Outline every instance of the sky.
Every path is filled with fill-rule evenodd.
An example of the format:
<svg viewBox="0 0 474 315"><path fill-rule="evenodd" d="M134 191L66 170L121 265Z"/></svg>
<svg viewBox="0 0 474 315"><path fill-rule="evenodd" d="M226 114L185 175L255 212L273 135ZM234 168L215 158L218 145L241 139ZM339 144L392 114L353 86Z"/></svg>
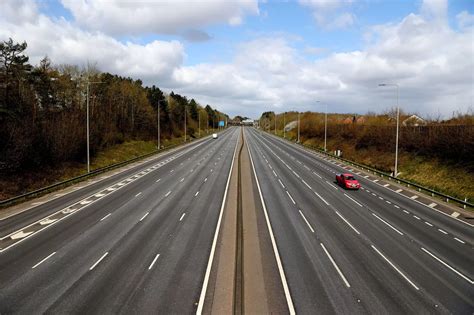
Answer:
<svg viewBox="0 0 474 315"><path fill-rule="evenodd" d="M256 118L264 111L321 111L364 114L368 112L382 113L397 105L397 86L378 87L380 83L398 84L400 109L429 118L449 118L455 113L473 113L474 103L474 0L300 0L296 1L220 0L36 0L0 0L0 40L13 38L15 42L28 42L27 54L34 65L46 55L56 64L95 65L102 71L143 80L145 85L156 85L166 92L174 92L194 99L202 105L208 104L232 116L239 115Z"/></svg>

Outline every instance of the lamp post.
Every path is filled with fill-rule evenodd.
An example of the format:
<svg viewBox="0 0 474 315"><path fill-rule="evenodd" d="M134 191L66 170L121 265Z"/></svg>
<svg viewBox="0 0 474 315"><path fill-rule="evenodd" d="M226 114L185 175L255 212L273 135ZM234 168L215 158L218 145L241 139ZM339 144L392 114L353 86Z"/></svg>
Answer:
<svg viewBox="0 0 474 315"><path fill-rule="evenodd" d="M324 143L324 152L328 151L327 150L327 103L325 103L325 126ZM315 102L320 103L319 99L318 101Z"/></svg>
<svg viewBox="0 0 474 315"><path fill-rule="evenodd" d="M166 100L163 99L158 101L157 112L157 138L158 150L160 150L161 146L161 137L160 132L161 134L160 119L160 104L161 102L165 102Z"/></svg>
<svg viewBox="0 0 474 315"><path fill-rule="evenodd" d="M275 119L274 124L274 130L275 136L277 134L276 129L276 111L274 114L274 121Z"/></svg>
<svg viewBox="0 0 474 315"><path fill-rule="evenodd" d="M300 113L298 110L298 122L297 137L297 143L300 143Z"/></svg>
<svg viewBox="0 0 474 315"><path fill-rule="evenodd" d="M93 84L101 84L106 82L102 82L98 81L94 82L87 81L87 92L86 111L86 117L87 143L87 173L90 173L90 124L89 119L90 121L89 112L89 103L90 95L89 97L90 89L90 85Z"/></svg>
<svg viewBox="0 0 474 315"><path fill-rule="evenodd" d="M391 86L395 86L397 89L397 110L396 129L396 137L395 156L394 178L395 177L397 177L398 173L398 152L399 132L399 85L394 83L381 83L377 86L382 87Z"/></svg>

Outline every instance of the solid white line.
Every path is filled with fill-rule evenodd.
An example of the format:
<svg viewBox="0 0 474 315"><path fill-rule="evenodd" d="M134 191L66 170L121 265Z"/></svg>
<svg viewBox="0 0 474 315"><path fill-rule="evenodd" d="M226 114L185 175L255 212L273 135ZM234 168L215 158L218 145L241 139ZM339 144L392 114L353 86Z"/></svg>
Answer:
<svg viewBox="0 0 474 315"><path fill-rule="evenodd" d="M262 193L259 182L256 172L251 153L249 147L247 147L249 154L252 166L253 171L257 186L259 192L260 198L264 212L266 221L270 236L274 253L283 287L290 315L294 315L296 314L291 295L281 260L275 239L273 232ZM201 312L198 313L201 314Z"/></svg>
<svg viewBox="0 0 474 315"><path fill-rule="evenodd" d="M224 208L230 182L231 174L233 169L235 157L239 141L237 141L235 147L231 165L228 175L226 186L223 198L215 231L208 262L206 269L205 277L204 278L197 309L196 314L201 315L203 310L204 302L206 294L208 284L215 251L216 246L221 224L223 213ZM258 180L257 183L258 186Z"/></svg>
<svg viewBox="0 0 474 315"><path fill-rule="evenodd" d="M432 227L433 227L433 224L430 223L425 221L424 223Z"/></svg>
<svg viewBox="0 0 474 315"><path fill-rule="evenodd" d="M141 195L142 193L143 192L140 192L134 196L137 197Z"/></svg>
<svg viewBox="0 0 474 315"><path fill-rule="evenodd" d="M295 200L294 200L288 191L286 191L287 194L293 203L294 204L296 204Z"/></svg>
<svg viewBox="0 0 474 315"><path fill-rule="evenodd" d="M168 191L165 195L165 197L169 196L171 192L172 191Z"/></svg>
<svg viewBox="0 0 474 315"><path fill-rule="evenodd" d="M108 252L107 252L100 258L99 259L99 260L94 263L89 269L90 271L94 269L108 254Z"/></svg>
<svg viewBox="0 0 474 315"><path fill-rule="evenodd" d="M403 235L404 235L404 234L394 227L389 223L374 213L371 214L373 215L388 226L398 233L398 234Z"/></svg>
<svg viewBox="0 0 474 315"><path fill-rule="evenodd" d="M146 215L147 217L149 213L148 211L139 221L143 221L141 220L145 219Z"/></svg>
<svg viewBox="0 0 474 315"><path fill-rule="evenodd" d="M326 183L330 185L332 187L337 190L338 188L329 182L327 180Z"/></svg>
<svg viewBox="0 0 474 315"><path fill-rule="evenodd" d="M183 213L179 220L179 221L183 221L182 220L186 214L187 213Z"/></svg>
<svg viewBox="0 0 474 315"><path fill-rule="evenodd" d="M448 233L441 229L439 229L437 230L446 235L448 234Z"/></svg>
<svg viewBox="0 0 474 315"><path fill-rule="evenodd" d="M150 265L148 269L148 270L152 269L153 266L157 260L159 258L160 254L157 254Z"/></svg>
<svg viewBox="0 0 474 315"><path fill-rule="evenodd" d="M199 193L199 192L198 190L195 194L195 198Z"/></svg>
<svg viewBox="0 0 474 315"><path fill-rule="evenodd" d="M104 220L112 214L110 213L107 214L107 215L100 219L100 221L103 221Z"/></svg>
<svg viewBox="0 0 474 315"><path fill-rule="evenodd" d="M299 211L300 215L301 215L308 226L312 233L314 233L314 230L310 224L307 220L305 216L304 215L300 209Z"/></svg>
<svg viewBox="0 0 474 315"><path fill-rule="evenodd" d="M54 252L52 253L36 264L31 268L34 269L48 259L53 256L56 252Z"/></svg>
<svg viewBox="0 0 474 315"><path fill-rule="evenodd" d="M401 271L387 258L373 245L370 246L385 260L400 274L403 278L407 281L417 290L419 290L419 289L405 274Z"/></svg>
<svg viewBox="0 0 474 315"><path fill-rule="evenodd" d="M324 251L337 271L347 287L349 288L350 286L349 282L347 280L335 262L330 254L326 249L323 243L320 243Z"/></svg>
<svg viewBox="0 0 474 315"><path fill-rule="evenodd" d="M360 232L349 222L337 211L336 210L336 214L348 225L359 235L360 235Z"/></svg>
<svg viewBox="0 0 474 315"><path fill-rule="evenodd" d="M346 194L344 192L344 195L355 203L361 207L362 207L362 204L361 204Z"/></svg>
<svg viewBox="0 0 474 315"><path fill-rule="evenodd" d="M449 265L439 258L424 248L422 247L421 249L435 259L454 272L467 281L471 284L474 284L474 281L469 278L461 273L454 268Z"/></svg>
<svg viewBox="0 0 474 315"><path fill-rule="evenodd" d="M279 182L282 187L285 188L285 187L281 181L282 180L278 179Z"/></svg>
<svg viewBox="0 0 474 315"><path fill-rule="evenodd" d="M464 244L466 243L462 240L456 237L454 237L455 240L463 244Z"/></svg>

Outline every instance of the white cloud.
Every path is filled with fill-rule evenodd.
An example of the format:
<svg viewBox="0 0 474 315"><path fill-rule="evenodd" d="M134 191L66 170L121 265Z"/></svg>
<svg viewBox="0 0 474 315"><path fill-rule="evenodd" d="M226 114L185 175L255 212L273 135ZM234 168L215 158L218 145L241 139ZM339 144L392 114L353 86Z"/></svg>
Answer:
<svg viewBox="0 0 474 315"><path fill-rule="evenodd" d="M34 63L47 53L55 63L84 64L88 62L96 63L101 70L142 80L147 84L155 84L163 88L194 98L204 104L208 103L233 115L238 114L256 117L264 110L322 110L321 104L317 108L315 101L320 100L335 112L354 112L363 113L369 110L380 112L395 104L395 91L388 88L377 88L379 82L394 82L400 84L400 105L407 111L415 111L421 114L438 114L449 115L454 110L464 111L473 106L474 93L473 82L474 67L472 37L472 15L466 12L458 14L459 30L451 29L442 11L443 5L438 3L423 4L419 14L410 14L399 22L375 26L371 28L372 39L361 50L333 53L326 57L319 56L314 60L308 60L310 51L320 52L304 45L304 39L286 34L258 35L255 39L237 44L233 59L227 63L205 63L189 66L182 65L186 55L183 45L178 41L153 41L147 44L123 43L102 32L92 32L63 19L52 19L38 13L36 8L27 6L31 1L24 0L19 3L14 1L0 1L0 39L11 37L16 41L26 40L29 44L28 53ZM12 12L16 5L23 9ZM302 46L301 51L296 48Z"/></svg>
<svg viewBox="0 0 474 315"><path fill-rule="evenodd" d="M27 53L30 57L30 62L37 63L43 56L47 55L56 63L66 63L84 65L88 63L96 63L101 70L142 79L142 80L163 79L169 78L175 68L182 64L185 55L183 45L177 41L153 41L145 45L140 45L128 42L122 43L113 38L98 32L93 33L81 30L64 19L54 20L36 12L30 14L35 18L29 18L20 25L13 20L0 20L0 39L4 40L10 37L19 42L27 41L28 45ZM13 3L7 1L0 4L0 11Z"/></svg>
<svg viewBox="0 0 474 315"><path fill-rule="evenodd" d="M299 0L300 4L309 8L312 10L316 23L321 27L328 30L343 29L349 27L355 23L355 15L351 13L344 11L349 8L353 1L351 0ZM339 12L342 8L344 12Z"/></svg>
<svg viewBox="0 0 474 315"><path fill-rule="evenodd" d="M474 26L474 15L473 15L466 11L463 11L457 15L456 18L458 23L458 27L462 29L473 28Z"/></svg>
<svg viewBox="0 0 474 315"><path fill-rule="evenodd" d="M90 0L86 1L70 0L61 0L63 6L71 11L78 25L91 30L97 30L114 35L154 33L178 34L189 28L194 29L217 23L224 22L234 25L239 25L246 14L259 14L258 2L254 0L208 0L204 1L194 0L154 1L108 0Z"/></svg>

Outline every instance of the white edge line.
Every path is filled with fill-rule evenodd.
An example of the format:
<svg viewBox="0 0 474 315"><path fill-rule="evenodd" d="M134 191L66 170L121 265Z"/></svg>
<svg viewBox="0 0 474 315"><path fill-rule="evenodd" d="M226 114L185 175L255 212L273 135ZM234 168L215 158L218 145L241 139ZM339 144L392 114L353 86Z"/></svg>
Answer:
<svg viewBox="0 0 474 315"><path fill-rule="evenodd" d="M152 269L153 266L157 260L159 258L160 254L157 254L150 265L148 269L148 270Z"/></svg>
<svg viewBox="0 0 474 315"><path fill-rule="evenodd" d="M424 248L422 247L421 249L435 259L451 270L467 281L471 284L474 284L474 281L473 281L466 276L461 273L455 269L433 254Z"/></svg>
<svg viewBox="0 0 474 315"><path fill-rule="evenodd" d="M234 152L231 165L229 172L225 190L220 210L213 241L212 244L209 258L204 279L203 284L200 295L198 306L196 313L198 315L202 314L208 284L211 270L214 256L221 223L227 195L233 168L238 145L240 141L236 141Z"/></svg>
<svg viewBox="0 0 474 315"><path fill-rule="evenodd" d="M419 290L419 289L405 274L401 271L387 258L373 245L370 246L385 260L389 263L392 268L393 268L407 281L417 290Z"/></svg>
<svg viewBox="0 0 474 315"><path fill-rule="evenodd" d="M94 269L108 254L108 252L107 252L105 253L104 253L102 257L92 265L89 269L90 271Z"/></svg>
<svg viewBox="0 0 474 315"><path fill-rule="evenodd" d="M76 211L71 212L52 223L38 230L16 242L10 245L5 248L0 249L0 253L1 253L21 243L36 234L47 229L74 214L78 212ZM5 236L0 238L2 240L23 230L47 218L65 210L70 207L79 203L89 198L94 195L90 195L70 205L51 214L24 227ZM203 141L190 148L186 144L182 147L174 148L164 154L171 154L182 149L184 151L176 153L176 157L180 157L188 153L197 148L205 143L205 141ZM27 208L27 209L7 217L0 219L1 221L19 214L31 209L32 208ZM85 205L78 210L82 210L87 207L93 204L97 201L103 198L102 197L95 200L91 203ZM109 196L113 193L126 186L120 186L119 188L112 191L104 196L105 197ZM159 154L155 159L157 160L164 157ZM78 189L84 188L90 186L88 185L80 187L75 187ZM48 201L51 201L58 198L53 198ZM134 177L133 173L129 178ZM109 188L115 185L116 184L112 184ZM106 187L100 191L107 189ZM119 173L125 172L125 170ZM138 171L134 174L138 174ZM136 181L134 180L128 183ZM137 165L140 166L141 164Z"/></svg>
<svg viewBox="0 0 474 315"><path fill-rule="evenodd" d="M54 252L52 253L33 266L32 269L34 269L48 259L54 255L55 255L56 252Z"/></svg>
<svg viewBox="0 0 474 315"><path fill-rule="evenodd" d="M304 215L300 209L299 212L302 217L308 226L312 233L314 233L314 230Z"/></svg>
<svg viewBox="0 0 474 315"><path fill-rule="evenodd" d="M335 262L330 254L325 247L323 243L320 243L321 246L326 254L337 271L347 287L350 288L350 284L349 283L342 272L341 271Z"/></svg>
<svg viewBox="0 0 474 315"><path fill-rule="evenodd" d="M394 227L389 223L374 213L371 214L374 216L384 223L398 233L398 234L403 235L404 235L403 233Z"/></svg>
<svg viewBox="0 0 474 315"><path fill-rule="evenodd" d="M286 299L289 312L292 315L296 314L286 277L281 260L278 249L273 232L273 230L270 222L262 192L260 187L258 178L256 172L249 146L247 146L248 151L250 158L254 175L259 193L261 202L270 236L273 249L283 287Z"/></svg>

